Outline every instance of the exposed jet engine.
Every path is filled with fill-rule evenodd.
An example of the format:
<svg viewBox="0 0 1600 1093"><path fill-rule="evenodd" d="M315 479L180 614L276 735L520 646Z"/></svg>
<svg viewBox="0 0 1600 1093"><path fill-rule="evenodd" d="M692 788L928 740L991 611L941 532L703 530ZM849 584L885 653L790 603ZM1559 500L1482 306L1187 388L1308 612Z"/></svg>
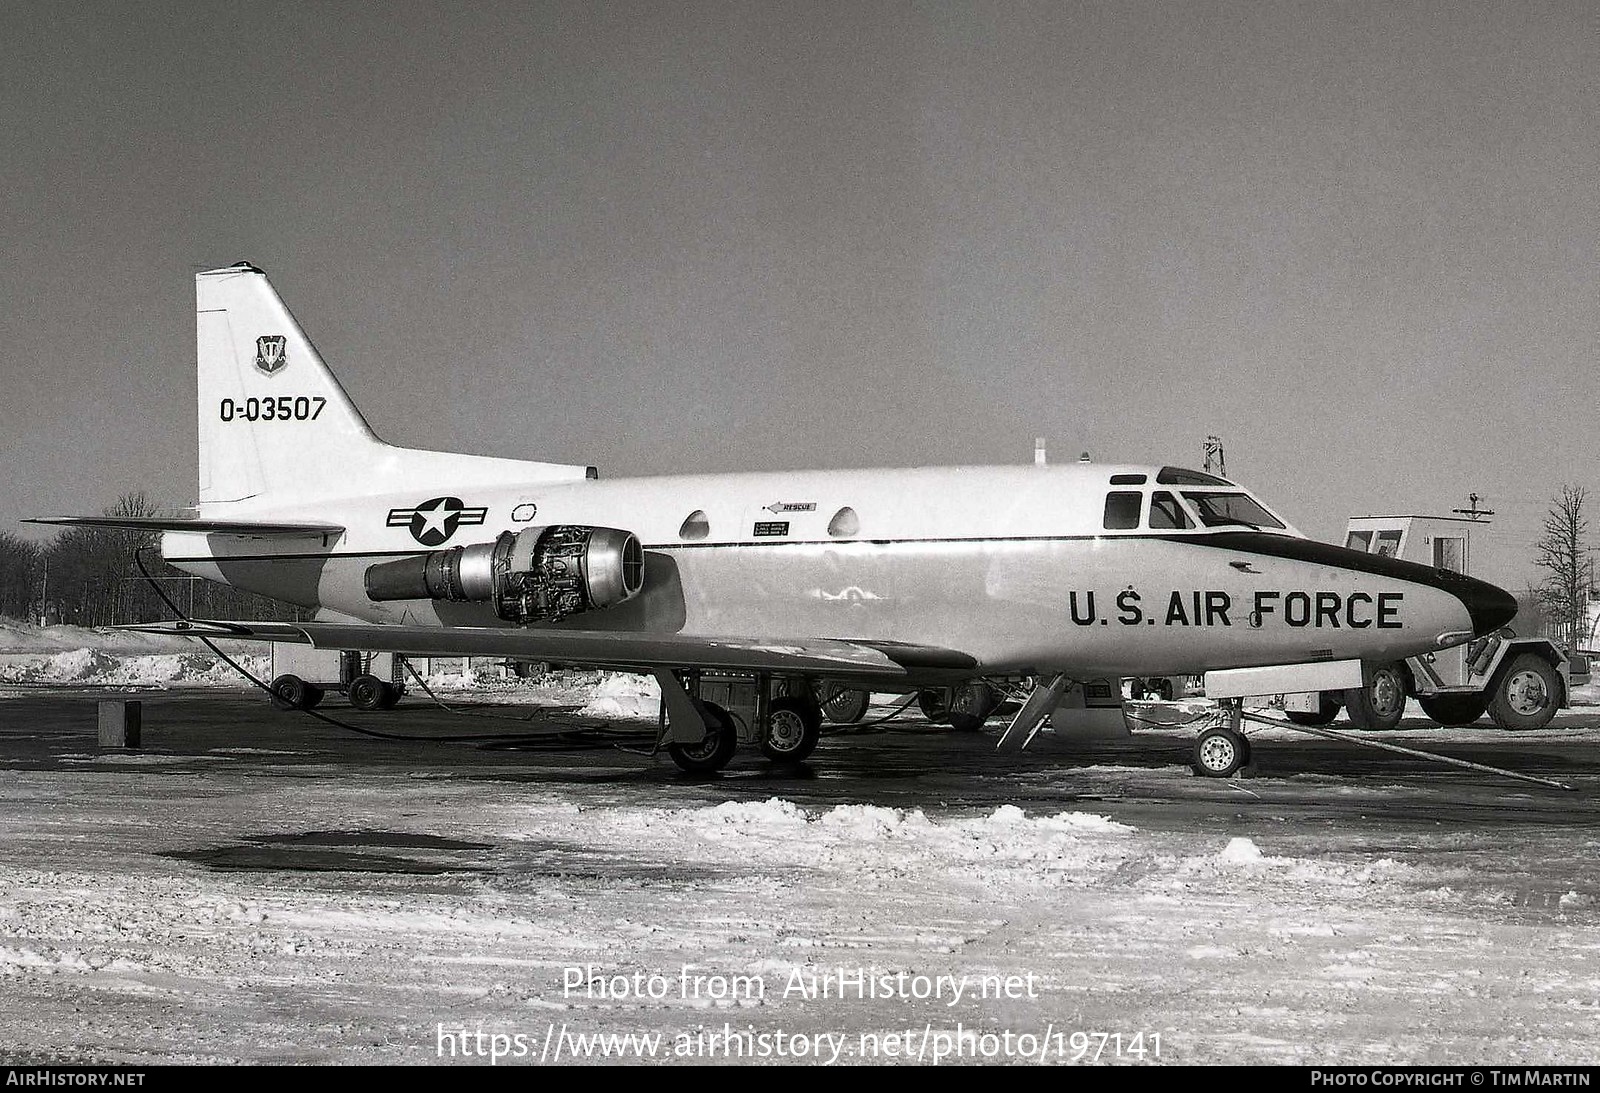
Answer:
<svg viewBox="0 0 1600 1093"><path fill-rule="evenodd" d="M502 533L495 541L434 551L423 555L375 564L366 570L365 585L370 600L387 601L424 598L455 602L490 602L501 619L518 623L559 620L578 613L613 606L631 599L643 587L643 550L635 534L611 528L559 525Z"/></svg>

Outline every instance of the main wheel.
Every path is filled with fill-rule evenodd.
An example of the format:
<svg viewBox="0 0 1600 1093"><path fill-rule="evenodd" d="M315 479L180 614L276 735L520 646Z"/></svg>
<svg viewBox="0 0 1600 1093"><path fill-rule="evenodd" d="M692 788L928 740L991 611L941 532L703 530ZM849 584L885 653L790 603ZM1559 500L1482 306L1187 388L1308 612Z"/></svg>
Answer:
<svg viewBox="0 0 1600 1093"><path fill-rule="evenodd" d="M929 722L937 724L945 722L949 718L950 706L947 690L925 690L918 693L917 703L923 715Z"/></svg>
<svg viewBox="0 0 1600 1093"><path fill-rule="evenodd" d="M683 770L690 773L713 773L724 768L731 759L737 747L737 727L731 714L724 708L714 703L696 700L696 706L704 712L707 721L705 738L697 744L687 745L674 742L668 742L668 752L676 764Z"/></svg>
<svg viewBox="0 0 1600 1093"><path fill-rule="evenodd" d="M385 682L382 686L382 691L378 708L385 710L394 708L401 699L403 692L401 687L393 683Z"/></svg>
<svg viewBox="0 0 1600 1093"><path fill-rule="evenodd" d="M322 689L292 674L285 674L277 677L269 684L273 705L280 709L311 709L322 699Z"/></svg>
<svg viewBox="0 0 1600 1093"><path fill-rule="evenodd" d="M822 719L822 710L817 704L802 697L777 698L771 703L768 721L762 736L760 746L764 754L773 761L783 763L800 763L810 755L819 741Z"/></svg>
<svg viewBox="0 0 1600 1093"><path fill-rule="evenodd" d="M983 680L976 680L953 689L948 710L948 722L958 731L979 731L998 705L998 698L992 685Z"/></svg>
<svg viewBox="0 0 1600 1093"><path fill-rule="evenodd" d="M828 721L840 724L854 724L862 720L868 710L870 702L870 693L863 689L848 687L840 683L824 682L817 689L822 711Z"/></svg>
<svg viewBox="0 0 1600 1093"><path fill-rule="evenodd" d="M1536 654L1524 653L1515 657L1494 688L1488 710L1493 721L1502 729L1525 730L1541 728L1548 724L1559 707L1561 697L1560 682L1553 667Z"/></svg>
<svg viewBox="0 0 1600 1093"><path fill-rule="evenodd" d="M1333 692L1319 692L1319 709L1312 711L1285 711L1286 719L1294 724L1308 726L1321 726L1329 724L1334 720L1342 706L1339 696Z"/></svg>
<svg viewBox="0 0 1600 1093"><path fill-rule="evenodd" d="M1406 696L1405 676L1399 665L1393 662L1371 666L1364 671L1365 687L1345 690L1345 705L1351 721L1357 727L1378 731L1393 729L1399 723L1404 711Z"/></svg>
<svg viewBox="0 0 1600 1093"><path fill-rule="evenodd" d="M1172 680L1167 677L1158 677L1152 681L1152 692L1155 698L1161 701L1173 701L1175 696Z"/></svg>
<svg viewBox="0 0 1600 1093"><path fill-rule="evenodd" d="M1197 775L1212 777L1228 777L1247 764L1250 759L1250 742L1241 734L1230 728L1219 727L1206 730L1196 738L1191 766Z"/></svg>
<svg viewBox="0 0 1600 1093"><path fill-rule="evenodd" d="M381 709L387 685L377 677L369 674L362 674L351 681L348 690L348 697L352 706L362 711L371 711Z"/></svg>
<svg viewBox="0 0 1600 1093"><path fill-rule="evenodd" d="M1490 698L1484 693L1448 694L1419 696L1418 701L1425 714L1443 726L1464 726L1476 722L1486 712Z"/></svg>

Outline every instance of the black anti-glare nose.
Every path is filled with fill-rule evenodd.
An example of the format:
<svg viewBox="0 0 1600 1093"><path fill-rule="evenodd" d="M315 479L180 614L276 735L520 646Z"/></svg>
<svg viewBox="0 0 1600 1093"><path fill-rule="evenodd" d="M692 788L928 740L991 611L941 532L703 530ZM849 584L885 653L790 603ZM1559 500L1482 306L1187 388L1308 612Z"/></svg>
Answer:
<svg viewBox="0 0 1600 1093"><path fill-rule="evenodd" d="M1509 624L1519 610L1516 600L1510 593L1490 583L1471 578L1458 578L1447 587L1465 606L1471 619L1474 634L1482 636L1491 633Z"/></svg>

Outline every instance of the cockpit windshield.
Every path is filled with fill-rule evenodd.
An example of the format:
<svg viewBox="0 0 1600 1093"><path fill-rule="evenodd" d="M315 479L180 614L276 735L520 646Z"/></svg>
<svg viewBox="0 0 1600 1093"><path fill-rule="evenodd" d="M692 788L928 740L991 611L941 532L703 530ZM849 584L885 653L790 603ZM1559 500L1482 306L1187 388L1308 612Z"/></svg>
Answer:
<svg viewBox="0 0 1600 1093"><path fill-rule="evenodd" d="M1251 497L1242 493L1183 491L1183 496L1194 509L1206 527L1237 525L1253 528L1265 528L1284 529L1285 525Z"/></svg>

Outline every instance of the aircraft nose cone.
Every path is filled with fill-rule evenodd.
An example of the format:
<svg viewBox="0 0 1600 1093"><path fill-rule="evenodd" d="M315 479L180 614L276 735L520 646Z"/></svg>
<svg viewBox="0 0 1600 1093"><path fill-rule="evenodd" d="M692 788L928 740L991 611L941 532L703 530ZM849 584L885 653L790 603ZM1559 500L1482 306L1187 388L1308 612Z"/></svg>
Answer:
<svg viewBox="0 0 1600 1093"><path fill-rule="evenodd" d="M1491 583L1465 577L1461 583L1449 590L1465 605L1471 619L1474 634L1479 636L1491 633L1508 624L1517 613L1518 606L1514 596Z"/></svg>

